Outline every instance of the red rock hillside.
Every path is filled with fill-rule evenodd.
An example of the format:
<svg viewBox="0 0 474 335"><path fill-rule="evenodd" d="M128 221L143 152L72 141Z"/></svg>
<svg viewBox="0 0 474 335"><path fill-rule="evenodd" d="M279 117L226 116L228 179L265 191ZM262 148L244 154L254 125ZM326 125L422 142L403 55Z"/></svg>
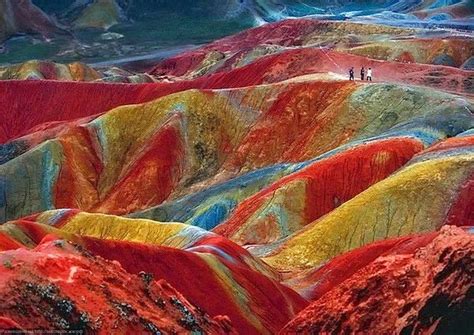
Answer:
<svg viewBox="0 0 474 335"><path fill-rule="evenodd" d="M396 253L383 255L348 279L325 294L304 310L283 329L279 334L320 334L324 333L351 334L355 333L382 334L467 334L468 329L472 329L474 320L473 307L474 237L460 228L448 227L442 229L439 235L425 246L421 246L409 253Z"/></svg>
<svg viewBox="0 0 474 335"><path fill-rule="evenodd" d="M18 330L35 329L78 330L88 333L107 334L114 332L130 334L147 333L168 333L203 332L211 334L234 333L230 321L225 317L217 317L213 320L191 304L178 292L164 280L155 280L149 274L132 275L124 271L119 263L107 261L76 248L64 241L46 241L33 250L19 249L2 253L0 257L0 291L3 298L0 304L0 327Z"/></svg>

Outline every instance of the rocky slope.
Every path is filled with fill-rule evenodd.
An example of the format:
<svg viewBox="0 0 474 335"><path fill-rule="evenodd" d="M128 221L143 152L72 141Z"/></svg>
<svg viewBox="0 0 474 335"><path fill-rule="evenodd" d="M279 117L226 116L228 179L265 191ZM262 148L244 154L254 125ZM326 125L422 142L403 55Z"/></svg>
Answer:
<svg viewBox="0 0 474 335"><path fill-rule="evenodd" d="M63 34L67 31L63 29L38 7L33 4L30 0L2 0L0 3L0 43L7 39L11 36L17 34L32 34L39 35L46 38L51 38L56 34Z"/></svg>
<svg viewBox="0 0 474 335"><path fill-rule="evenodd" d="M38 216L6 224L1 229L5 236L31 247L36 245L51 234L73 242L89 252L113 261L117 261L128 273L139 274L147 273L150 278L165 280L182 293L196 306L219 319L221 314L228 316L240 333L276 333L290 319L307 305L307 301L296 293L278 282L279 276L268 267L237 245L219 236L197 228L177 223L161 223L144 220L135 220L67 211L46 212ZM0 249L9 250L12 243L3 242ZM49 226L54 225L58 230Z"/></svg>
<svg viewBox="0 0 474 335"><path fill-rule="evenodd" d="M473 327L472 310L472 288L474 237L458 228L442 228L440 234L425 245L421 245L407 253L395 248L383 254L318 299L303 311L282 330L279 334L333 333L362 333L379 334L386 333L409 334L415 333L434 334L468 334Z"/></svg>
<svg viewBox="0 0 474 335"><path fill-rule="evenodd" d="M449 95L385 84L361 85L345 82L290 83L232 90L192 90L166 96L148 103L117 108L88 122L73 123L50 140L49 129L37 133L31 140L26 137L5 147L7 154L0 168L4 177L2 188L5 207L1 217L4 221L39 211L57 208L79 208L84 210L117 214L125 214L155 206L189 191L189 187L209 179L219 172L226 173L217 181L222 182L232 177L277 163L306 161L357 139L365 139L382 134L395 126L405 123L415 127L417 118L424 117L428 124L452 136L471 127L473 120L469 102ZM123 89L133 98L139 89L148 89L149 95L164 93L153 86L134 86L132 91L124 85ZM392 105L376 106L379 99L390 99ZM246 114L239 112L245 106ZM207 188L216 182L207 182ZM125 94L119 99L128 99ZM389 160L390 153L383 158ZM379 121L371 122L377 116ZM351 128L344 127L350 122ZM416 152L419 148L407 151Z"/></svg>
<svg viewBox="0 0 474 335"><path fill-rule="evenodd" d="M220 316L213 320L187 301L183 296L164 280L154 280L152 276L145 274L139 276L128 273L116 262L110 262L74 247L61 240L41 242L34 250L20 249L2 252L0 256L0 270L1 274L0 289L4 298L0 304L0 314L2 318L2 329L18 330L41 329L74 330L89 333L105 334L117 330L136 333L149 333L204 332L212 334L235 333L228 318Z"/></svg>

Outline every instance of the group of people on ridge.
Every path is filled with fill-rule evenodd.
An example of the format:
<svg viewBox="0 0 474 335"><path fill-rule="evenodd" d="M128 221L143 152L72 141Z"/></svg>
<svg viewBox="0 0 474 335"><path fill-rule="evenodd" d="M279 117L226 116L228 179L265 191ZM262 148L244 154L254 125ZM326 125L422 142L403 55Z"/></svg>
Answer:
<svg viewBox="0 0 474 335"><path fill-rule="evenodd" d="M362 67L360 71L361 80L364 81L364 77L368 81L372 81L372 69L369 67L367 70L367 76L365 77L366 72L364 71L366 71L364 67ZM354 80L354 67L351 67L349 71L349 80L353 81Z"/></svg>

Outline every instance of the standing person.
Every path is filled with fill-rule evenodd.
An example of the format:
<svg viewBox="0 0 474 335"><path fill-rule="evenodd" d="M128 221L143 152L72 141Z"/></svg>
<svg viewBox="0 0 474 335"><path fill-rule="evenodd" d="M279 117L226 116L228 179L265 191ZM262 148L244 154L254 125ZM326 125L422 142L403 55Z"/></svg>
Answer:
<svg viewBox="0 0 474 335"><path fill-rule="evenodd" d="M364 81L365 69L366 68L362 67L360 72L361 80L362 81Z"/></svg>
<svg viewBox="0 0 474 335"><path fill-rule="evenodd" d="M354 80L354 69L352 66L349 71L349 80L352 81Z"/></svg>
<svg viewBox="0 0 474 335"><path fill-rule="evenodd" d="M367 81L372 81L372 70L370 67L367 71Z"/></svg>

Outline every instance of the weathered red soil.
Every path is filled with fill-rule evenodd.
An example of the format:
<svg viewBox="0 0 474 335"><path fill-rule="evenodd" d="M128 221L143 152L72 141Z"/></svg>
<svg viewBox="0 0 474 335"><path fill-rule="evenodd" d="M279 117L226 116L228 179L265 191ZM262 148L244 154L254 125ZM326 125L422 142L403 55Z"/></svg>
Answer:
<svg viewBox="0 0 474 335"><path fill-rule="evenodd" d="M19 220L14 223L30 240L33 244L40 243L49 237L48 232L67 238L92 254L120 263L124 270L132 274L146 273L156 279L164 280L185 296L187 300L207 313L212 317L227 316L232 320L232 324L239 332L247 334L275 333L308 304L307 300L291 289L279 283L279 276L266 269L242 247L218 235L210 235L186 250L122 241L98 239L86 236L64 235L53 228L45 229L45 226L28 220ZM18 248L18 246L3 244L0 239L0 249L6 250Z"/></svg>
<svg viewBox="0 0 474 335"><path fill-rule="evenodd" d="M139 85L117 84L59 82L58 82L52 81L0 81L0 116L3 121L0 125L0 143L29 133L30 129L44 123L53 122L41 128L58 127L57 121L71 120L101 113L120 105L144 102L166 94L159 89L164 86L159 84L151 85Z"/></svg>
<svg viewBox="0 0 474 335"><path fill-rule="evenodd" d="M175 287L191 301L212 316L227 315L232 321L233 326L244 334L257 334L263 331L273 333L280 329L299 311L307 305L307 301L300 297L297 293L275 281L255 271L237 264L231 259L219 258L230 274L229 279L220 276L215 268L223 265L213 265L213 259L192 252L163 247L157 247L114 241L87 239L86 248L95 254L119 261L125 269L131 273L137 273L144 271L152 274L156 278L162 278ZM236 290L245 295L243 300L230 291L225 283L231 278Z"/></svg>
<svg viewBox="0 0 474 335"><path fill-rule="evenodd" d="M228 318L220 316L213 320L191 304L165 280L155 281L152 276L145 274L138 276L127 273L117 262L111 262L74 247L63 241L44 241L33 250L19 249L0 253L0 291L4 298L0 303L0 326L15 329L19 324L24 330L35 329L80 330L91 333L106 334L116 331L123 333L181 333L195 331L213 334L232 333L233 329Z"/></svg>
<svg viewBox="0 0 474 335"><path fill-rule="evenodd" d="M296 289L305 297L309 300L314 301L322 297L325 293L330 291L376 260L376 259L385 255L395 255L402 254L411 255L418 249L425 246L438 236L439 232L432 232L432 233L396 238L373 243L361 248L356 249L336 257L327 264L313 270L301 274L295 278L289 274L287 276L289 285Z"/></svg>
<svg viewBox="0 0 474 335"><path fill-rule="evenodd" d="M355 333L384 334L466 334L474 328L473 306L474 237L458 227L443 227L440 234L431 241L432 236L415 238L411 245L404 241L401 245L409 249L396 249L392 252L383 255L367 266L363 267L352 276L326 293L303 311L282 330L280 334L309 333L315 334L326 333L338 334ZM390 243L373 247L370 252L353 253L338 259L336 265L363 257L366 261L373 255L390 246Z"/></svg>
<svg viewBox="0 0 474 335"><path fill-rule="evenodd" d="M62 130L60 121L72 120L102 113L120 105L146 102L173 93L193 88L207 89L234 88L279 82L296 77L310 74L331 72L346 76L348 69L352 66L358 69L362 66L374 68L374 81L395 82L426 86L448 91L469 94L473 94L474 84L473 85L474 72L449 67L420 64L410 64L373 60L363 57L315 48L304 48L286 51L261 58L251 64L225 72L220 72L188 81L180 81L171 83L131 84L82 83L46 81L0 81L0 116L4 121L0 126L0 143L25 135L41 124L48 123L40 128L45 129L54 128L53 134Z"/></svg>

